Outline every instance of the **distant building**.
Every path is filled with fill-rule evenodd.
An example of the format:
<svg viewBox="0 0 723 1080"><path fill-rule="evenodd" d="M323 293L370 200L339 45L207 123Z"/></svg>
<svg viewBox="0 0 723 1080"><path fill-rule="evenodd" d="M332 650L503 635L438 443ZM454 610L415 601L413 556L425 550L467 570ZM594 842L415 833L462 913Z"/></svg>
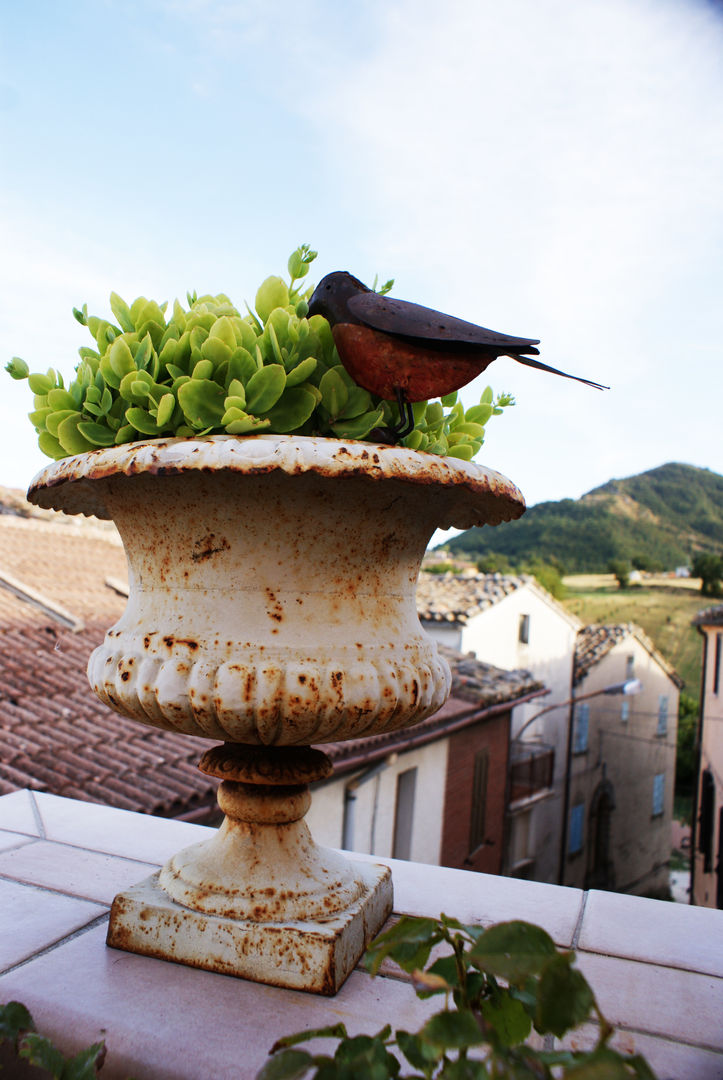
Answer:
<svg viewBox="0 0 723 1080"><path fill-rule="evenodd" d="M723 617L723 603L700 612L693 621L704 638L704 650L701 704L698 738L700 754L697 783L697 794L693 825L692 880L692 902L698 905L723 909Z"/></svg>
<svg viewBox="0 0 723 1080"><path fill-rule="evenodd" d="M317 843L361 852L495 874L502 873L504 849L511 711L515 704L539 696L545 688L525 671L505 672L470 657L441 648L453 672L452 694L446 704L434 715L412 727L366 738L324 745L334 764L334 776L315 787L307 821Z"/></svg>
<svg viewBox="0 0 723 1080"><path fill-rule="evenodd" d="M667 896L680 679L639 627L629 625L589 626L580 631L575 660L574 696L600 695L575 704L571 717L569 770L566 782L564 845L560 883L583 888L609 889L643 895ZM638 679L641 685L637 694L610 695L602 692L608 687Z"/></svg>
<svg viewBox="0 0 723 1080"><path fill-rule="evenodd" d="M554 599L533 577L501 574L439 575L421 574L417 592L417 610L424 629L438 641L462 652L472 651L481 660L504 669L526 669L549 689L549 701L565 703L570 699L577 634L582 623ZM537 704L515 706L512 719L512 741L509 815L503 872L540 881L556 882L559 870L559 849L563 812L563 783L566 752L567 708L552 710L526 727L541 705Z"/></svg>

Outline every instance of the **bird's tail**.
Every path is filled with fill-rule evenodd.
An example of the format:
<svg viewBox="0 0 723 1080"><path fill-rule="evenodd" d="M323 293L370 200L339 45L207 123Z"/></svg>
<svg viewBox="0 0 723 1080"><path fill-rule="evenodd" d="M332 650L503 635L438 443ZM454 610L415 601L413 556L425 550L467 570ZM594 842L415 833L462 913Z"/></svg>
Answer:
<svg viewBox="0 0 723 1080"><path fill-rule="evenodd" d="M610 389L610 387L600 384L584 378L565 373L531 357L516 353L511 352L506 354L519 362L528 366L556 374L563 377L576 380L594 388L602 390Z"/></svg>

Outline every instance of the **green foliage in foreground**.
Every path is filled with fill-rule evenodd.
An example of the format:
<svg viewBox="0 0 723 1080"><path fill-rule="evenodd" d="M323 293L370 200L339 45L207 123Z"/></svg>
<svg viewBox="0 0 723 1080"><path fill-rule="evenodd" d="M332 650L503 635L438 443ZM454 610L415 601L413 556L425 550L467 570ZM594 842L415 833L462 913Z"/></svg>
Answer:
<svg viewBox="0 0 723 1080"><path fill-rule="evenodd" d="M33 1019L27 1008L19 1002L12 1001L0 1006L0 1043L9 1042L15 1054L32 1065L43 1069L56 1080L95 1080L105 1058L105 1044L101 1042L90 1046L71 1058L67 1058L45 1037L37 1033Z"/></svg>
<svg viewBox="0 0 723 1080"><path fill-rule="evenodd" d="M62 375L52 368L45 373L31 373L26 363L16 356L5 368L14 379L27 379L35 397L30 419L37 432L40 449L53 460L102 447L161 437L195 437L214 434L251 435L264 432L374 440L375 429L391 427L398 419L398 407L359 387L341 364L327 320L319 315L307 318L311 287L303 283L316 254L303 244L288 259L289 282L274 276L267 278L256 292L255 311L242 316L226 295L187 295L187 309L177 299L168 315L167 306L141 296L129 305L116 293L110 295L113 322L74 308L75 318L90 331L94 347L82 347L74 378L66 387ZM515 402L509 394L495 397L488 386L479 403L466 411L454 392L441 401L414 403L415 428L403 442L408 448L470 460L483 444L487 421Z"/></svg>
<svg viewBox="0 0 723 1080"><path fill-rule="evenodd" d="M416 1034L387 1026L375 1035L349 1036L343 1023L303 1032L279 1040L256 1080L300 1080L306 1076L322 1080L385 1080L399 1075L404 1063L415 1071L403 1075L437 1080L528 1080L561 1077L577 1080L623 1080L634 1077L655 1080L644 1057L619 1054L608 1046L613 1029L600 1012L589 984L574 966L574 953L557 951L551 938L539 927L516 920L486 928L463 924L442 915L439 920L404 917L372 944L366 960L373 975L388 957L412 975L418 997L445 996L445 1007L430 1018ZM570 1030L593 1017L599 1024L599 1038L591 1052L535 1050L525 1043L532 1031L561 1038ZM300 1050L300 1044L319 1038L338 1040L333 1056ZM432 947L445 944L450 952L428 966Z"/></svg>

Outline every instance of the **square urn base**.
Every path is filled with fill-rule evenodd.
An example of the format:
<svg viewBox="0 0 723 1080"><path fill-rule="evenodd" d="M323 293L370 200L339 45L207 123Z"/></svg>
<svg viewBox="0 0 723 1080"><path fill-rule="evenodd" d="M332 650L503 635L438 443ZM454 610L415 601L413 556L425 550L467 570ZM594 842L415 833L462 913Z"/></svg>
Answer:
<svg viewBox="0 0 723 1080"><path fill-rule="evenodd" d="M160 886L157 873L116 896L112 905L107 941L111 947L282 987L329 995L337 992L392 911L393 893L390 869L379 864L353 863L365 886L364 894L346 910L324 921L255 922L205 914L176 903Z"/></svg>

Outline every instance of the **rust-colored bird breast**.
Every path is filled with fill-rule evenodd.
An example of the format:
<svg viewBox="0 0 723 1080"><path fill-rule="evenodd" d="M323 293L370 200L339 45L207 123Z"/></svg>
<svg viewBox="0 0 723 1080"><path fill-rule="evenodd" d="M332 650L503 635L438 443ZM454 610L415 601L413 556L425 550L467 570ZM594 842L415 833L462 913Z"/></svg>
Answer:
<svg viewBox="0 0 723 1080"><path fill-rule="evenodd" d="M395 400L395 388L400 388L410 403L443 396L469 383L493 361L491 356L473 352L450 351L426 344L416 344L361 325L339 322L333 328L333 337L342 362L353 379L361 386L387 400Z"/></svg>

